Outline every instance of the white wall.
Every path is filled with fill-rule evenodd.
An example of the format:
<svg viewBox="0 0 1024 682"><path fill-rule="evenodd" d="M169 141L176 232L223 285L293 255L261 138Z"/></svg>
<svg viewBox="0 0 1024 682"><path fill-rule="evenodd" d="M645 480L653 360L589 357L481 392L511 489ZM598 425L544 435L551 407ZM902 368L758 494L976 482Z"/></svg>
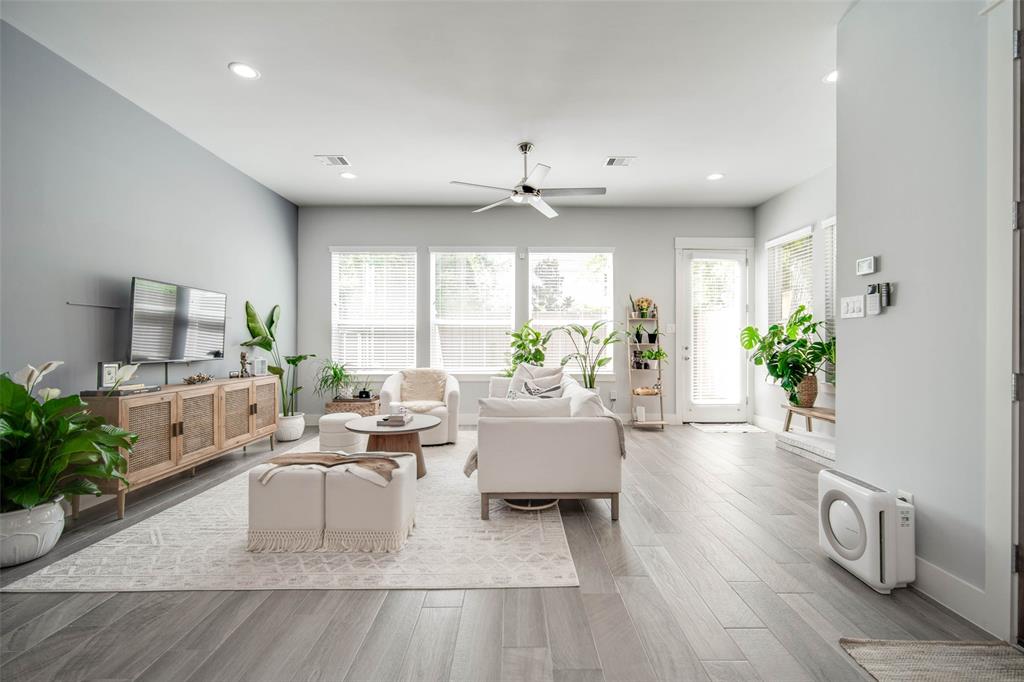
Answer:
<svg viewBox="0 0 1024 682"><path fill-rule="evenodd" d="M422 312L430 305L425 268L429 246L516 246L522 251L529 246L615 247L613 274L617 322L624 317L629 294L650 296L659 304L663 326L674 322L675 236L750 237L753 233L752 209L694 209L581 208L565 204L560 216L550 221L526 207L498 208L484 214L473 214L469 208L431 207L384 208L302 207L299 211L299 304L298 349L325 357L331 352L330 245L366 246L395 245L420 247L419 305ZM629 407L624 351L621 346L615 350L616 381L599 387L607 404L608 390L614 385L618 395L615 411L627 414ZM478 398L486 395L487 384L485 379L475 382L463 380L462 413L475 416ZM667 413L675 412L674 367L670 366L664 374ZM301 408L309 414L323 413L323 402L307 390L302 393ZM305 386L310 386L315 363L309 363L305 372ZM525 321L526 301L517 302L519 322ZM428 347L421 345L417 352L424 361L429 357Z"/></svg>
<svg viewBox="0 0 1024 682"><path fill-rule="evenodd" d="M755 324L762 330L771 323L767 318L767 271L765 253L766 242L808 225L814 226L814 297L813 310L817 316L823 317L825 306L825 259L821 221L836 216L836 170L831 167L759 205L754 211L755 231ZM771 381L765 381L767 374L763 368L755 368L753 399L754 420L764 427L780 429L786 411L780 406L789 401L786 392ZM826 407L835 407L833 386L824 382L823 376L819 384L819 394L816 405ZM820 433L834 434L833 426L817 420L813 428ZM796 419L792 430L803 430L802 420Z"/></svg>
<svg viewBox="0 0 1024 682"><path fill-rule="evenodd" d="M1006 169L997 159L1009 156L1008 120L986 109L986 78L1009 69L1009 36L1005 2L989 20L978 15L983 3L857 3L840 23L838 34L838 160L837 165L839 296L863 293L868 281L895 281L894 306L878 317L838 321L838 468L883 487L915 494L918 526L918 588L995 633L1008 636L1009 522L1010 451L1002 434L1009 434L1009 200L1007 194L1001 216L986 215L986 185L1008 187L1008 171L989 176L989 169ZM864 279L854 275L855 258L880 255L881 272ZM986 62L988 20L1001 22L993 63ZM1006 109L1011 85L1006 75L996 78L1000 91L988 104Z"/></svg>

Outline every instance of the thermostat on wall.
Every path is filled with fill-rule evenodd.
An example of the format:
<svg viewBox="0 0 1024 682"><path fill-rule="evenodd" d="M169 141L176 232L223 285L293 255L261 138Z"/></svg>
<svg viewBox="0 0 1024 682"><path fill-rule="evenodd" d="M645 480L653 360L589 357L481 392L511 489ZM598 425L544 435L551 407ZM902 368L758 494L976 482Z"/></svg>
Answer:
<svg viewBox="0 0 1024 682"><path fill-rule="evenodd" d="M871 274L875 273L875 257L873 256L859 259L856 262L856 274L859 276Z"/></svg>

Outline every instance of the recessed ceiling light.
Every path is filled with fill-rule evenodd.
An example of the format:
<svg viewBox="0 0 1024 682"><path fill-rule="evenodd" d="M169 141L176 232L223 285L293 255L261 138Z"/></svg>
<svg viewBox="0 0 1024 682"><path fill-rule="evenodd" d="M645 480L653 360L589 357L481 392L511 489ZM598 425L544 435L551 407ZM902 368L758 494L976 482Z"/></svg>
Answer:
<svg viewBox="0 0 1024 682"><path fill-rule="evenodd" d="M259 79L261 75L260 72L253 67L247 64L239 62L232 62L228 64L228 68L236 75L242 78L252 80Z"/></svg>
<svg viewBox="0 0 1024 682"><path fill-rule="evenodd" d="M823 77L822 81L826 83L836 83L838 79L838 70L832 70Z"/></svg>
<svg viewBox="0 0 1024 682"><path fill-rule="evenodd" d="M358 176L354 173L347 171L340 174L340 177L344 179L350 180L351 179L356 179Z"/></svg>
<svg viewBox="0 0 1024 682"><path fill-rule="evenodd" d="M710 181L717 181L722 179L726 176L722 173L718 172L714 172L706 176L706 179Z"/></svg>

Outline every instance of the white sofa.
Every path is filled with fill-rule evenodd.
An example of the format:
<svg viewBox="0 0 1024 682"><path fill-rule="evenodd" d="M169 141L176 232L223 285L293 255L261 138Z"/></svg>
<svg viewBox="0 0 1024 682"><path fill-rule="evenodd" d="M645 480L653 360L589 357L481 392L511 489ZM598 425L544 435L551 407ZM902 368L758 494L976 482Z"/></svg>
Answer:
<svg viewBox="0 0 1024 682"><path fill-rule="evenodd" d="M607 416L549 417L494 417L481 414L478 423L477 479L481 500L481 519L488 519L490 498L525 499L538 498L553 499L610 498L612 520L618 520L622 457L617 422ZM491 381L490 396L504 399L509 380L496 378ZM602 406L601 411L606 415L612 415Z"/></svg>
<svg viewBox="0 0 1024 682"><path fill-rule="evenodd" d="M425 410L419 409L419 406L411 406L412 411L437 417L441 419L440 425L420 433L420 441L422 445L431 445L454 444L458 440L460 385L455 376L447 375L442 400ZM384 381L380 393L380 409L382 414L388 414L392 406L403 404L402 387L402 373L398 372L390 376Z"/></svg>

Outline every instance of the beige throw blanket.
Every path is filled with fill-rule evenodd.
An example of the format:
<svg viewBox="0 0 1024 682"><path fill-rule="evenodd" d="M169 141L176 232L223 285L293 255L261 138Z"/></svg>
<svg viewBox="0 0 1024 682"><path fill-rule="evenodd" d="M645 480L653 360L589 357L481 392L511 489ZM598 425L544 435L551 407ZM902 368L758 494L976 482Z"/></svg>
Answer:
<svg viewBox="0 0 1024 682"><path fill-rule="evenodd" d="M259 479L261 484L266 485L274 475L284 467L295 466L314 468L331 468L341 466L348 472L381 487L385 487L392 481L392 473L399 465L393 458L398 457L413 456L412 453L369 453L349 456L323 452L310 452L279 455L266 461L276 467L267 470Z"/></svg>
<svg viewBox="0 0 1024 682"><path fill-rule="evenodd" d="M603 416L614 421L616 426L619 443L620 455L624 460L626 456L626 451L624 431L624 427L620 418L612 412L606 410L606 412ZM477 470L478 462L478 452L475 447L470 453L464 466L463 472L466 477L470 477Z"/></svg>

